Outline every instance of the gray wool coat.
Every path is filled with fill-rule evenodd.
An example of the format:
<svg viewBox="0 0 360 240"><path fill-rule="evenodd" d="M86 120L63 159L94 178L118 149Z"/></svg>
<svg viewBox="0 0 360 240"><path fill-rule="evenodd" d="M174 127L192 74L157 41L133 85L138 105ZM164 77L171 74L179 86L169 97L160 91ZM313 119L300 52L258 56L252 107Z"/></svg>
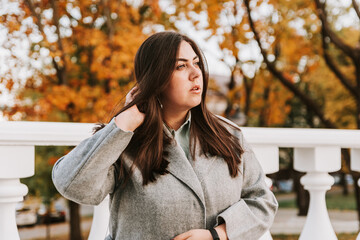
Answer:
<svg viewBox="0 0 360 240"><path fill-rule="evenodd" d="M188 159L180 146L174 141L172 145L168 147L170 162L168 168L169 173L158 177L156 182L143 186L141 172L135 168L133 174L124 187L119 187L117 160L128 144L133 136L133 132L126 132L118 128L113 119L109 124L89 138L83 141L67 155L59 159L54 166L52 174L53 181L58 191L65 197L76 202L83 204L97 205L110 193L110 216L109 235L104 239L138 240L142 239L151 240L169 240L178 235L192 229L208 229L225 222L228 239L233 240L244 239L248 240L260 238L271 226L277 209L277 201L272 193L265 184L263 171L250 147L244 139L241 131L232 129L239 139L245 151L240 166L240 174L234 178L230 176L227 164L221 157L207 157L197 151L195 161ZM133 160L128 156L123 156L128 168ZM166 134L171 133L164 127Z"/></svg>

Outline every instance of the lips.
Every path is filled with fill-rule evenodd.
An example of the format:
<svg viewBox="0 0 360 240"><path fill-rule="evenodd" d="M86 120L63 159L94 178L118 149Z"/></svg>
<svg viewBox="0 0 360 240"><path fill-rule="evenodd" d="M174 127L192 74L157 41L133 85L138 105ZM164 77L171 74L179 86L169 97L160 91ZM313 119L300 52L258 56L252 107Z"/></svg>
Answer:
<svg viewBox="0 0 360 240"><path fill-rule="evenodd" d="M190 92L195 93L200 93L201 91L200 85L197 85L193 86L190 90Z"/></svg>

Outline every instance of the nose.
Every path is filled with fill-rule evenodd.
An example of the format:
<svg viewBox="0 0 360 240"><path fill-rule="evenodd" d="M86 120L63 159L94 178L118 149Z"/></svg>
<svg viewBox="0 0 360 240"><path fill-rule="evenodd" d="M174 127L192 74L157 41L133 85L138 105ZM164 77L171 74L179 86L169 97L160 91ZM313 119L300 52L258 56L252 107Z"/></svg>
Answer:
<svg viewBox="0 0 360 240"><path fill-rule="evenodd" d="M191 70L189 77L190 81L193 81L200 77L202 73L200 67L199 67L196 65L192 65Z"/></svg>

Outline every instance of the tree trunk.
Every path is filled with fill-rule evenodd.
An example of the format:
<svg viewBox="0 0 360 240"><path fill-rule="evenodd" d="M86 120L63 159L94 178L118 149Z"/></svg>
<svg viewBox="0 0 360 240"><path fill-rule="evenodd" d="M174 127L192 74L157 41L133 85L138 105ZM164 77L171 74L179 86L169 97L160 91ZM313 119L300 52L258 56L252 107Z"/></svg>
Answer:
<svg viewBox="0 0 360 240"><path fill-rule="evenodd" d="M354 187L354 191L356 199L356 203L357 209L358 219L360 219L360 210L359 212L360 206L360 189L357 183L360 177L360 173L358 172L353 172L352 170L351 174L354 182L353 187ZM360 230L360 226L359 224L359 228Z"/></svg>
<svg viewBox="0 0 360 240"><path fill-rule="evenodd" d="M341 171L340 174L340 184L342 188L342 193L345 197L346 196L350 193L349 192L345 176L346 176L346 173L345 173Z"/></svg>
<svg viewBox="0 0 360 240"><path fill-rule="evenodd" d="M227 99L227 106L224 113L227 118L230 118L231 113L233 108L233 104L229 97ZM230 92L235 86L234 71L232 71L229 84L228 85L228 91Z"/></svg>
<svg viewBox="0 0 360 240"><path fill-rule="evenodd" d="M308 191L305 190L303 186L300 182L300 178L306 174L294 170L293 172L294 190L296 193L296 201L298 208L298 216L306 216L308 211L309 205L309 200L310 200Z"/></svg>
<svg viewBox="0 0 360 240"><path fill-rule="evenodd" d="M50 206L48 205L46 205L46 212L44 220L45 221L46 229L46 240L50 240L51 238L50 227L51 227L50 223L51 225L50 220Z"/></svg>
<svg viewBox="0 0 360 240"><path fill-rule="evenodd" d="M82 240L80 214L80 205L74 202L69 200L68 203L69 203L70 217L70 240Z"/></svg>
<svg viewBox="0 0 360 240"><path fill-rule="evenodd" d="M268 104L270 93L270 87L271 86L267 85L264 90L263 97L264 106L262 108L259 115L258 126L261 127L267 127L268 125L268 120L267 122L268 116Z"/></svg>

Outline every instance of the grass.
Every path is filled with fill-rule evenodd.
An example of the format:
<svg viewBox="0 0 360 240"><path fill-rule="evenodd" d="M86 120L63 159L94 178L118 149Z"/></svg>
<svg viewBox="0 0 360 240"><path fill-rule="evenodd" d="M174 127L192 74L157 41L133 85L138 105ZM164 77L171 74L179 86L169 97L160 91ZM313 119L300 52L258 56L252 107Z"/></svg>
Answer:
<svg viewBox="0 0 360 240"><path fill-rule="evenodd" d="M346 196L342 195L342 192L338 192L334 193L330 192L326 194L326 204L328 209L347 210L356 210L356 204L355 197L354 193L350 193ZM281 208L297 208L296 203L295 196L292 198L281 199L281 197L278 198L279 206ZM281 194L278 195L281 196Z"/></svg>

